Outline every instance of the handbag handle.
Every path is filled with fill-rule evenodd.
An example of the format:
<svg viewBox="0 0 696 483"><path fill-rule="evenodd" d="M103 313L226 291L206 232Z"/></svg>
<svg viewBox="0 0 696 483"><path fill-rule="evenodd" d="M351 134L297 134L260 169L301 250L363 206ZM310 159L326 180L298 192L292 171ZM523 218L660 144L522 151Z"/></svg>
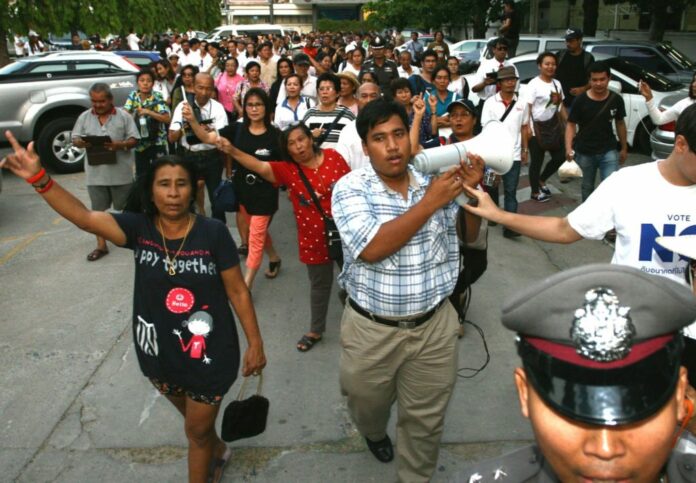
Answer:
<svg viewBox="0 0 696 483"><path fill-rule="evenodd" d="M245 377L240 388L240 390L237 399L239 401L241 401L243 397L247 382L249 380L250 376L246 377ZM258 376L259 379L257 384L256 395L261 395L262 392L263 376L261 372Z"/></svg>

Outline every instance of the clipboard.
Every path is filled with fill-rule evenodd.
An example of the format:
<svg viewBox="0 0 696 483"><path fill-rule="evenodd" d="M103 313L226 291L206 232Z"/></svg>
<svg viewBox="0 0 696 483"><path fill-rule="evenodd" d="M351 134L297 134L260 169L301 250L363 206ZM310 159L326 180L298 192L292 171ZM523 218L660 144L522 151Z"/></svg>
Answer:
<svg viewBox="0 0 696 483"><path fill-rule="evenodd" d="M82 139L86 142L90 144L90 146L86 148L88 164L93 166L100 165L108 165L117 163L117 156L115 151L110 151L105 148L104 144L111 141L110 136L82 136Z"/></svg>

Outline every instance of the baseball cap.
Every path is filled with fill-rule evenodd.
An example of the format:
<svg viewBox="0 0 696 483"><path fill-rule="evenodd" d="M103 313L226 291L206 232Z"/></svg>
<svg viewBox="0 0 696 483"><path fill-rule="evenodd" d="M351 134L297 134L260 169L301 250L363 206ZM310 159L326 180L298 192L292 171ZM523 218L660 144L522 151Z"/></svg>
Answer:
<svg viewBox="0 0 696 483"><path fill-rule="evenodd" d="M293 64L296 65L310 65L311 63L308 55L304 53L297 53L293 58Z"/></svg>
<svg viewBox="0 0 696 483"><path fill-rule="evenodd" d="M581 29L571 27L566 30L564 40L579 39L583 38L583 33Z"/></svg>
<svg viewBox="0 0 696 483"><path fill-rule="evenodd" d="M473 102L468 99L457 99L449 104L447 107L447 113L451 113L452 109L457 105L462 106L472 113L472 114L477 115L477 111L475 106L474 106Z"/></svg>

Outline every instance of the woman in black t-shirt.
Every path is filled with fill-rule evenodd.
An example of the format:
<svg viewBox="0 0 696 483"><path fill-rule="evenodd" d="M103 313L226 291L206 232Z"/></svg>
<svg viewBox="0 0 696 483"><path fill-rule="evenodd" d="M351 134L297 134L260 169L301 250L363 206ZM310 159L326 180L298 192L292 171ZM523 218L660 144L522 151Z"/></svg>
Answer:
<svg viewBox="0 0 696 483"><path fill-rule="evenodd" d="M218 221L195 215L193 209L196 188L193 165L176 156L164 156L154 161L152 169L139 181L141 206L138 212L111 213L90 211L74 196L56 183L44 170L32 145L25 151L8 131L14 153L0 163L31 184L57 213L82 229L102 237L118 245L135 251L135 282L133 304L133 335L140 368L153 384L184 416L186 435L189 441L189 481L219 480L230 453L215 431L215 420L223 397L236 378L239 367L239 348L236 325L229 301L238 315L248 343L243 364L243 375L259 374L266 364L262 341L250 295L242 277L235 245L225 225Z"/></svg>
<svg viewBox="0 0 696 483"><path fill-rule="evenodd" d="M273 215L278 209L278 189L253 172L247 169L241 164L236 164L234 179L234 186L240 205L248 215L249 234L248 239L248 252L246 262L247 269L244 279L250 290L261 265L264 250L269 258L269 267L265 274L266 278L275 278L280 270L281 260L274 248L268 229ZM243 99L243 123L235 123L234 129L223 130L222 135L226 137L244 152L265 161L280 159L279 133L276 127L271 124L271 112L268 94L261 88L251 88Z"/></svg>

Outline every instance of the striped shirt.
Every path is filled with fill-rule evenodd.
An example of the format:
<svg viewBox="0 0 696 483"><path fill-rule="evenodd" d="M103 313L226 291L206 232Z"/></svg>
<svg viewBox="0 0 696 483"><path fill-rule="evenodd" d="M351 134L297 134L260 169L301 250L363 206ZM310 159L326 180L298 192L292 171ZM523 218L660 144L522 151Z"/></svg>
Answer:
<svg viewBox="0 0 696 483"><path fill-rule="evenodd" d="M312 130L316 128L330 128L330 132L320 147L323 149L330 148L335 149L337 145L340 134L345 125L349 124L355 119L355 115L347 108L343 106L337 105L332 111L321 111L318 107L310 108L303 117L302 122ZM343 110L343 114L337 123L335 120Z"/></svg>
<svg viewBox="0 0 696 483"><path fill-rule="evenodd" d="M381 225L404 214L422 199L432 177L420 174L409 165L410 184L407 198L387 187L376 174L372 166L368 165L352 172L340 179L334 189L332 200L332 213L342 239L344 256L344 266L338 281L358 305L377 315L391 317L403 317L423 313L433 308L453 291L459 271L459 251L456 230L456 215L458 207L454 202L437 211L400 250L376 263L365 262L358 257L376 235Z"/></svg>

